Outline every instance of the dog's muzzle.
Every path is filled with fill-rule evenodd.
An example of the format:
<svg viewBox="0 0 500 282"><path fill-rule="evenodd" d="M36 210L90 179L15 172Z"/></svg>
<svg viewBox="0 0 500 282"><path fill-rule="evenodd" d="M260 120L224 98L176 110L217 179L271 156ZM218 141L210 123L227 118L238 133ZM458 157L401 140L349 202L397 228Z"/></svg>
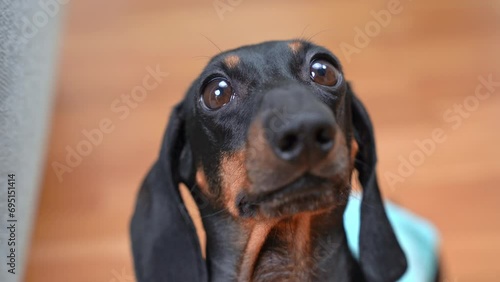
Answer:
<svg viewBox="0 0 500 282"><path fill-rule="evenodd" d="M346 144L339 129L332 110L318 99L309 89L301 85L291 85L284 87L276 88L263 94L261 102L249 130L248 137L249 151L254 153L247 156L246 164L249 178L252 185L246 193L246 200L268 210L279 210L283 215L283 203L293 207L293 211L312 210L323 208L336 201L337 195L348 185L347 168L348 161Z"/></svg>

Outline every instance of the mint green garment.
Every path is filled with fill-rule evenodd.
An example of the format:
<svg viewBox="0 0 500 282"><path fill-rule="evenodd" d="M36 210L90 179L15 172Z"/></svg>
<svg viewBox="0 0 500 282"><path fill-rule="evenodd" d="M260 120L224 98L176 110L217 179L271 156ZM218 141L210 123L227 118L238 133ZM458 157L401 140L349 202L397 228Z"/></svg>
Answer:
<svg viewBox="0 0 500 282"><path fill-rule="evenodd" d="M421 282L434 281L437 271L439 261L438 256L439 236L434 226L427 221L396 205L396 204L386 201L385 208L399 242L407 256L408 268L403 277L397 281L406 282ZM344 217L344 222L348 240L349 246L355 257L359 259L359 240L360 220L361 194L353 194L350 198Z"/></svg>

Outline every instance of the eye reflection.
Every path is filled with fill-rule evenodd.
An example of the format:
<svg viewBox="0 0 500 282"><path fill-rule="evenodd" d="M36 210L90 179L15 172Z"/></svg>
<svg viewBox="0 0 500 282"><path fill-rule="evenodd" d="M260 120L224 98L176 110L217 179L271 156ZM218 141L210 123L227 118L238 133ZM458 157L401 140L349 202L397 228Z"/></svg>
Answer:
<svg viewBox="0 0 500 282"><path fill-rule="evenodd" d="M318 84L328 86L333 86L337 84L338 78L338 71L328 62L324 60L317 60L312 63L310 67L310 75L312 80Z"/></svg>
<svg viewBox="0 0 500 282"><path fill-rule="evenodd" d="M226 104L230 102L234 94L233 90L227 81L221 78L213 80L207 84L203 91L203 94L201 98L205 106L211 110L215 110L220 108Z"/></svg>

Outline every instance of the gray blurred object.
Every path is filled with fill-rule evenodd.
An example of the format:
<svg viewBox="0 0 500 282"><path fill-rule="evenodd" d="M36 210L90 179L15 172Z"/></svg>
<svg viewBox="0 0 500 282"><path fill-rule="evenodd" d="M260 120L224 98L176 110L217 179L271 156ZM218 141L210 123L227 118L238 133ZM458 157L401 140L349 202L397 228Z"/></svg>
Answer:
<svg viewBox="0 0 500 282"><path fill-rule="evenodd" d="M0 0L0 282L22 281L26 265L32 229L36 215L38 194L43 168L43 162L49 130L49 125L57 52L59 25L62 10L69 0ZM10 248L7 241L9 234L7 218L7 176L14 172L16 180L16 214L16 264L15 275L8 272L9 266L7 265Z"/></svg>

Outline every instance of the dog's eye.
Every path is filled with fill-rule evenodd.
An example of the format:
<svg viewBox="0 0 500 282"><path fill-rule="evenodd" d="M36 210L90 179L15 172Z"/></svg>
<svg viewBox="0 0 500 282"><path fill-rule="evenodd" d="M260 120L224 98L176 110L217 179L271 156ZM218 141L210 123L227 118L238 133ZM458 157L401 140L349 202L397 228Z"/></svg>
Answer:
<svg viewBox="0 0 500 282"><path fill-rule="evenodd" d="M220 78L213 80L207 84L203 91L202 100L206 107L212 110L215 110L220 108L231 101L234 93L232 88L226 80Z"/></svg>
<svg viewBox="0 0 500 282"><path fill-rule="evenodd" d="M328 62L324 60L317 60L313 61L310 67L310 75L312 80L317 83L322 85L329 86L333 86L337 84L338 76L338 71Z"/></svg>

